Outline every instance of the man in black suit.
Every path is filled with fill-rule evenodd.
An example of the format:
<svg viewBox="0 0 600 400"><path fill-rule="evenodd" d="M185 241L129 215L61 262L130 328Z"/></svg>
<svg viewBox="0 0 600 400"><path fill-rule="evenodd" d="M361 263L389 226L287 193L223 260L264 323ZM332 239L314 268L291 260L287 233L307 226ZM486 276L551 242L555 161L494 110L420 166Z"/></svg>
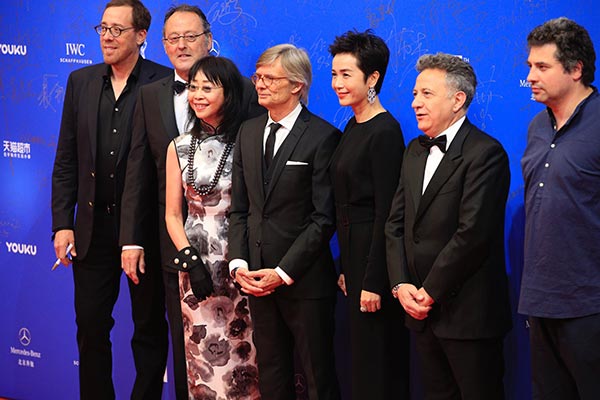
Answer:
<svg viewBox="0 0 600 400"><path fill-rule="evenodd" d="M332 188L327 170L330 159L340 138L340 131L307 110L300 102L306 102L312 77L310 61L305 51L286 43L266 50L259 58L253 79L260 103L268 110L268 114L242 123L235 146L229 234L230 271L243 290L250 295L250 305L260 378L259 383L262 399L288 400L295 398L294 381L294 347L298 352L307 379L309 399L340 399L333 355L334 311L336 288L336 277L329 242L334 230L334 210Z"/></svg>
<svg viewBox="0 0 600 400"><path fill-rule="evenodd" d="M110 334L114 321L111 315L119 292L121 272L120 248L118 244L119 218L121 211L121 200L131 136L131 122L137 93L142 85L169 75L170 69L139 57L139 49L146 39L151 17L145 6L139 0L113 0L106 5L101 22L95 29L99 33L104 62L72 72L68 80L52 180L52 210L55 253L64 264L68 265L67 246L72 245L73 266L79 362L80 394L82 399L110 399L115 397L112 379L112 364ZM157 254L149 254L147 272L137 285L129 284L134 324L132 347L137 372L131 399L160 399L168 346L167 325L164 315L164 293ZM142 245L152 247L149 237L140 237ZM140 225L148 226L149 221L145 218L139 221Z"/></svg>
<svg viewBox="0 0 600 400"><path fill-rule="evenodd" d="M400 181L386 226L388 270L393 293L407 312L406 325L413 330L426 399L503 399L503 337L510 328L511 321L504 253L504 217L510 177L507 155L500 143L471 124L465 115L475 92L476 78L472 67L459 57L441 54L422 56L417 63L418 76L413 91L413 105L419 129L426 134L412 141L405 152Z"/></svg>
<svg viewBox="0 0 600 400"><path fill-rule="evenodd" d="M172 139L188 131L188 100L186 84L189 70L198 59L207 56L212 46L212 34L205 14L196 6L183 4L169 8L164 18L163 37L165 51L174 67L175 73L142 88L136 105L133 127L131 150L129 156L125 189L123 195L123 213L121 217L120 243L123 247L122 264L124 270L133 283L137 283L146 270L145 265L146 252L153 250L141 245L145 236L151 234L159 243L166 297L166 303L172 342L175 390L177 399L188 399L187 378L183 337L183 322L180 303L178 273L166 265L178 253L167 232L165 222L165 168L167 148ZM249 116L256 116L266 112L257 103L255 91L250 81L246 79L244 90L245 113ZM138 223L146 217L153 219L155 224L148 229Z"/></svg>

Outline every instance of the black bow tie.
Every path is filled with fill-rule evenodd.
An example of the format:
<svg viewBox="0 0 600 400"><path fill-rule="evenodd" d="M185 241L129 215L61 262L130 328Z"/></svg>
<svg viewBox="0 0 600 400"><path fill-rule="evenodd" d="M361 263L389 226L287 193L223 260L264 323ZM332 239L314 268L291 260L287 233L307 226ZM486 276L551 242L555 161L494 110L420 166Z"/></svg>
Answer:
<svg viewBox="0 0 600 400"><path fill-rule="evenodd" d="M420 135L418 138L420 144L427 149L431 149L431 147L436 146L440 149L442 153L446 153L446 145L447 139L446 135L441 135L434 138L431 138L425 135Z"/></svg>
<svg viewBox="0 0 600 400"><path fill-rule="evenodd" d="M176 94L180 94L181 93L186 89L187 85L186 83L179 81L175 80L173 83L173 89Z"/></svg>

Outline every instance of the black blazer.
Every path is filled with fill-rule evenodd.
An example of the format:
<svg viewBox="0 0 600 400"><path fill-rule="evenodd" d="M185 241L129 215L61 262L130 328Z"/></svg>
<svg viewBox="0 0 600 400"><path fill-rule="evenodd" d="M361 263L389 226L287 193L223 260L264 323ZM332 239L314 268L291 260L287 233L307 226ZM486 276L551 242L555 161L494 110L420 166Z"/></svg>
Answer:
<svg viewBox="0 0 600 400"><path fill-rule="evenodd" d="M141 88L135 110L130 154L128 163L125 189L123 195L123 210L119 240L121 245L140 245L149 250L155 243L147 240L149 233L159 234L160 250L163 268L167 261L171 260L177 252L167 232L165 220L166 166L166 156L169 143L179 135L175 117L173 83L174 75L172 71L169 76ZM264 108L258 105L256 92L250 80L244 79L243 101L245 117L254 117L267 112ZM149 229L140 221L153 220L155 224Z"/></svg>
<svg viewBox="0 0 600 400"><path fill-rule="evenodd" d="M510 181L510 174L507 155L500 143L477 128L466 119L453 140L423 195L421 195L425 165L429 152L414 139L405 152L400 181L386 225L388 270L391 286L401 282L410 282L418 288L423 287L436 302L425 321L418 321L407 315L406 323L409 328L419 330L426 321L438 337L457 339L472 339L501 336L510 329L511 321L504 253L504 225L505 207Z"/></svg>
<svg viewBox="0 0 600 400"><path fill-rule="evenodd" d="M328 165L340 138L340 131L304 108L294 126L276 154L269 180L263 173L263 135L267 120L267 115L246 121L240 128L234 152L232 192L229 233L229 259L241 258L248 262L250 270L280 267L295 281L291 286L283 285L276 290L281 295L298 298L316 298L335 295L336 275L329 246L329 241L334 231L335 218L332 188L328 173ZM299 162L291 166L290 161Z"/></svg>
<svg viewBox="0 0 600 400"><path fill-rule="evenodd" d="M95 173L96 167L98 113L100 98L108 65L101 63L77 70L69 74L63 108L62 118L52 178L52 228L54 232L61 229L74 229L78 258L83 259L87 253L91 239L96 189ZM142 58L136 90L123 112L128 118L128 124L131 125L137 92L141 86L172 73L170 69ZM117 157L116 172L114 181L117 218L120 208L131 138L131 131L129 127L120 136L119 153ZM76 208L78 213L73 223Z"/></svg>

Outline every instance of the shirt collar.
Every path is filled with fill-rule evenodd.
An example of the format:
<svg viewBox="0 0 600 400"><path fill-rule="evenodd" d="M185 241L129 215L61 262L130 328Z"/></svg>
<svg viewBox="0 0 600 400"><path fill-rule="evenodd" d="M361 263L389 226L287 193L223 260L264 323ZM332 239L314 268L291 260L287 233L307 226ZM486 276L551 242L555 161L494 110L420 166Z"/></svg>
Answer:
<svg viewBox="0 0 600 400"><path fill-rule="evenodd" d="M458 131L464 122L466 118L466 115L465 115L455 122L449 127L438 135L435 137L438 137L444 135L446 136L446 151L448 150L450 146Z"/></svg>
<svg viewBox="0 0 600 400"><path fill-rule="evenodd" d="M142 59L144 59L140 56L139 56L137 61L127 80L127 85L134 83L138 81L141 69ZM111 65L107 64L106 67L106 71L104 75L103 76L104 81L107 82L109 81L111 76L112 76L112 70Z"/></svg>
<svg viewBox="0 0 600 400"><path fill-rule="evenodd" d="M186 82L182 77L181 78L175 70L174 75L175 75L174 79L175 81L179 81L187 84L187 80Z"/></svg>
<svg viewBox="0 0 600 400"><path fill-rule="evenodd" d="M572 114L568 119L561 129L561 130L569 125L575 116L579 113L580 109L584 107L587 102L599 95L598 90L595 86L591 85L589 86L593 89L592 93L583 99L576 107ZM554 115L550 107L546 107L546 109L550 118L553 128L556 134L556 120Z"/></svg>
<svg viewBox="0 0 600 400"><path fill-rule="evenodd" d="M274 122L281 124L281 126L290 132L297 119L302 110L302 104L298 103L296 107L287 115L279 121L274 121L269 114L267 122L267 126Z"/></svg>

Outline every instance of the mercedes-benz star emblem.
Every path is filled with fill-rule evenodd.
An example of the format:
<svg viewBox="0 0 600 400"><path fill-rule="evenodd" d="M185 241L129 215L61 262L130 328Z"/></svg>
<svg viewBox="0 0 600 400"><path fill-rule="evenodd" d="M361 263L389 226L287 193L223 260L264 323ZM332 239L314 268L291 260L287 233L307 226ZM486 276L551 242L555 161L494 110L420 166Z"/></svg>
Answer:
<svg viewBox="0 0 600 400"><path fill-rule="evenodd" d="M26 328L21 328L19 331L18 335L20 343L24 346L28 346L30 344L31 340L31 335L30 331Z"/></svg>

